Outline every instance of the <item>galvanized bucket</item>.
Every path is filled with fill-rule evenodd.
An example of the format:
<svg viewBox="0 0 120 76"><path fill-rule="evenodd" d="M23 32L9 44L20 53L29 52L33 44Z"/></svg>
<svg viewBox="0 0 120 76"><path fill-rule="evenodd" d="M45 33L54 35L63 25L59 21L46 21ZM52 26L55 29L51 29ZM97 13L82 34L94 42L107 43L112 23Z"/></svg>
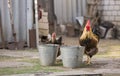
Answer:
<svg viewBox="0 0 120 76"><path fill-rule="evenodd" d="M81 63L82 64L84 49L84 47L80 46L61 46L60 51L61 49L61 53L63 65L65 67L72 68L76 68L80 67Z"/></svg>
<svg viewBox="0 0 120 76"><path fill-rule="evenodd" d="M55 64L56 57L57 55L57 50L58 52L57 48L58 50L58 45L54 44L46 44L42 45L39 45L39 50L38 48L40 57L41 65L46 66L51 66Z"/></svg>

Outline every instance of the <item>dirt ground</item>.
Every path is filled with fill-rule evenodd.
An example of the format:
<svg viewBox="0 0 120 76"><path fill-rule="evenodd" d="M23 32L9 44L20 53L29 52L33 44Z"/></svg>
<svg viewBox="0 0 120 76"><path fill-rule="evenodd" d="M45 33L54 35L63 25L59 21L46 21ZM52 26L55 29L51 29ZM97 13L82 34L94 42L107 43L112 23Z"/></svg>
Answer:
<svg viewBox="0 0 120 76"><path fill-rule="evenodd" d="M98 45L99 51L94 57L93 55L92 61L92 65L86 67L97 68L116 68L120 69L120 40L108 39L101 39ZM79 45L78 39L80 38L74 38L70 37L72 38L68 37L70 38L64 37L65 40L63 41L65 44L66 45ZM85 61L86 59L86 55L83 60Z"/></svg>
<svg viewBox="0 0 120 76"><path fill-rule="evenodd" d="M75 69L76 70L80 70L81 68L84 69L91 69L89 68L98 69L118 69L120 72L120 40L106 39L101 39L98 46L99 47L99 51L92 59L92 64L88 66L84 66L80 68ZM33 66L33 64L26 62L17 62L17 59L18 61L21 57L24 58L24 57L33 59L35 58L39 58L39 54L38 51L32 51L31 48L28 52L27 50L29 49L25 50L20 51L22 50L17 51L19 50L11 50L1 49L0 52L0 68L13 67L29 66ZM63 37L63 41L64 45L79 45L78 39L80 38L77 37ZM7 60L4 60L4 56L8 57L9 59L10 60L5 61ZM62 69L68 70L72 70L74 69L65 68L62 67ZM85 55L83 60L85 61L86 60L86 56ZM58 69L60 68L61 70L61 67L57 67ZM11 57L13 59L10 59Z"/></svg>

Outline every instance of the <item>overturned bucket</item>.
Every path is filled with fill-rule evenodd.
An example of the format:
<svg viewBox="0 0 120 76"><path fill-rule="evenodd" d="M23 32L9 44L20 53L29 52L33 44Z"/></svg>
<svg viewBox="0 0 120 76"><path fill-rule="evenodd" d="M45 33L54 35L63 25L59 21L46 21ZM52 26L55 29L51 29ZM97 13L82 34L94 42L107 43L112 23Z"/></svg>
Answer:
<svg viewBox="0 0 120 76"><path fill-rule="evenodd" d="M76 68L80 67L81 63L82 64L84 49L84 47L80 46L61 46L60 50L61 49L62 60L64 68L65 67L72 68Z"/></svg>
<svg viewBox="0 0 120 76"><path fill-rule="evenodd" d="M38 48L39 52L40 57L41 65L46 66L51 66L55 64L56 57L57 55L57 50L58 52L57 48L58 50L58 45L54 44L46 44L42 45L38 45L40 46L38 47L39 49Z"/></svg>

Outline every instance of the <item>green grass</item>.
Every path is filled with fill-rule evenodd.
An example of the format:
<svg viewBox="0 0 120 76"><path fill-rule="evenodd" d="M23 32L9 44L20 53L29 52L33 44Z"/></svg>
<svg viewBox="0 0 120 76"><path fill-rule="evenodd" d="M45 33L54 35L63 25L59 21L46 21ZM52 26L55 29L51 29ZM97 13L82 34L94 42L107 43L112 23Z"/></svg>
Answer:
<svg viewBox="0 0 120 76"><path fill-rule="evenodd" d="M32 52L38 52L38 50L36 49L31 49L33 48L29 49L31 48L23 50L18 50L16 51L21 51Z"/></svg>
<svg viewBox="0 0 120 76"><path fill-rule="evenodd" d="M32 59L24 58L18 61L21 62L25 62L32 63L34 66L27 67L29 66L25 67L20 67L8 68L10 67L6 68L0 68L0 75L4 75L17 74L31 73L44 72L42 71L47 72L60 72L64 70L60 70L56 68L56 66L49 66L45 67L40 65L40 60L38 59ZM60 61L59 63L55 64L58 66L59 65L63 66L62 65Z"/></svg>
<svg viewBox="0 0 120 76"><path fill-rule="evenodd" d="M33 65L35 71L37 69L38 70L40 70L43 71L41 70L45 71L56 72L63 71L61 70L55 69L56 65L57 66L62 66L62 62L59 62L55 64L55 66L41 66L40 61L39 59L23 59L22 61L31 63L35 65L34 67Z"/></svg>
<svg viewBox="0 0 120 76"><path fill-rule="evenodd" d="M4 61L9 60L17 59L17 57L6 56L0 55L0 61Z"/></svg>

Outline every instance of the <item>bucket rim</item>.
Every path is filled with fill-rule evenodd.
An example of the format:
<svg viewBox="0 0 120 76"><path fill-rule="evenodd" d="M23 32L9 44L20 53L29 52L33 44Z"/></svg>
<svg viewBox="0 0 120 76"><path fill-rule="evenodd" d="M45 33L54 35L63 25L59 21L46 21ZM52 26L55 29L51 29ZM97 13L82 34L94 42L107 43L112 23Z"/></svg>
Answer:
<svg viewBox="0 0 120 76"><path fill-rule="evenodd" d="M42 47L47 46L48 47L55 46L56 47L60 45L57 44L41 44L37 47L41 47L42 45Z"/></svg>
<svg viewBox="0 0 120 76"><path fill-rule="evenodd" d="M84 48L84 46L72 45L63 45L59 48Z"/></svg>

